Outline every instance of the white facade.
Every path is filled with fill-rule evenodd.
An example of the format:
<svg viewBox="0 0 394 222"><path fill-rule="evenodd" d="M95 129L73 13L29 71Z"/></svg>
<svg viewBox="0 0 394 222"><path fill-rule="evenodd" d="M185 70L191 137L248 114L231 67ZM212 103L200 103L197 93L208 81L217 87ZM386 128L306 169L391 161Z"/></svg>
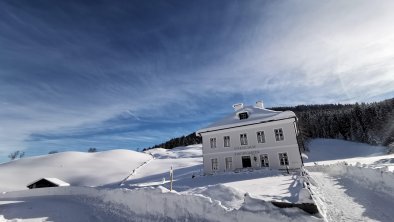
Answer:
<svg viewBox="0 0 394 222"><path fill-rule="evenodd" d="M227 117L222 120L196 132L198 136L202 136L203 146L203 152L204 172L209 173L231 171L243 168L259 168L282 169L296 169L302 167L302 162L299 148L296 137L298 132L296 124L296 117L294 113L290 111L280 112L265 109L257 102L255 107L249 107L237 106L235 113Z"/></svg>

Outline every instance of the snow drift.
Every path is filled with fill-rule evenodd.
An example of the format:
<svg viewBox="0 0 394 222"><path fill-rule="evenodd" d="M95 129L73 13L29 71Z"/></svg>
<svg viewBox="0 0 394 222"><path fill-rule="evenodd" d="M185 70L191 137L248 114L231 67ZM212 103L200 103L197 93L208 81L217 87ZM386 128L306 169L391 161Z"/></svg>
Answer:
<svg viewBox="0 0 394 222"><path fill-rule="evenodd" d="M265 201L253 198L248 195L244 196L244 202L239 210L230 210L221 203L203 195L185 195L175 192L170 192L165 188L161 187L155 188L147 188L130 190L126 189L102 189L83 187L57 187L55 188L43 188L39 189L4 193L0 195L0 199L8 199L13 198L19 199L51 195L68 196L75 196L84 202L90 202L90 204L103 205L114 213L118 213L128 218L133 221L229 221L261 221L263 217L265 221L319 221L320 219L310 216L298 209L280 209ZM217 193L220 187L215 188ZM227 193L227 190L222 191Z"/></svg>
<svg viewBox="0 0 394 222"><path fill-rule="evenodd" d="M394 197L394 173L387 171L383 168L378 169L368 168L362 167L360 163L355 166L351 166L344 162L335 164L329 165L319 165L308 167L307 168L308 171L317 172L323 172L331 176L340 176L348 178L360 185L371 190L380 192L388 195Z"/></svg>

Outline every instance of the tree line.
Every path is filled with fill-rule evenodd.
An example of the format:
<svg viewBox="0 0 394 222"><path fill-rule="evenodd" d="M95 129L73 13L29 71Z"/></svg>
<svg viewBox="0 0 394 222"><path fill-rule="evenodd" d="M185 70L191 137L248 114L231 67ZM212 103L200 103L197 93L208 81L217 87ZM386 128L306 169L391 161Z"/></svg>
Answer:
<svg viewBox="0 0 394 222"><path fill-rule="evenodd" d="M198 144L202 143L202 139L201 137L197 137L195 133L194 132L188 135L175 138L173 138L163 143L159 144L153 146L148 148L144 148L143 151L150 149L157 148L171 149L177 147L181 146L185 146L189 145Z"/></svg>
<svg viewBox="0 0 394 222"><path fill-rule="evenodd" d="M290 110L296 113L298 120L298 125L300 132L299 140L302 146L310 139L317 138L325 138L340 139L365 143L373 145L380 145L394 147L394 98L379 102L347 104L333 104L311 105L300 105L292 107L274 107L269 109L280 111ZM194 132L188 135L170 139L169 141L144 149L145 150L159 147L169 149L180 146L184 146L201 143L201 138L196 136Z"/></svg>

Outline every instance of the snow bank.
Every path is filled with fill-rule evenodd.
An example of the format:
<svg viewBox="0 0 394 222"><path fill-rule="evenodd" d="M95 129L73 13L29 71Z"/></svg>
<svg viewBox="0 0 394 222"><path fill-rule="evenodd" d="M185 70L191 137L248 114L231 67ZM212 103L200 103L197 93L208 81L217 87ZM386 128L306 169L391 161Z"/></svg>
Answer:
<svg viewBox="0 0 394 222"><path fill-rule="evenodd" d="M229 209L239 209L242 204L243 204L244 200L244 196L245 192L222 184L218 184L214 185L210 185L202 187L195 188L182 193L189 194L199 195L198 194L208 197L209 197L215 200L219 200L221 204Z"/></svg>
<svg viewBox="0 0 394 222"><path fill-rule="evenodd" d="M361 167L361 163L354 166L349 165L344 162L330 165L319 165L308 167L307 168L308 171L317 172L323 172L331 176L340 176L352 179L356 183L371 190L380 192L394 197L394 175L392 172L386 171L383 169L379 169L367 168Z"/></svg>
<svg viewBox="0 0 394 222"><path fill-rule="evenodd" d="M127 215L134 221L156 221L154 220L166 221L261 221L263 217L265 221L317 221L321 220L306 214L297 209L281 209L274 207L271 203L256 199L246 196L242 207L238 210L229 210L218 201L216 201L202 195L184 195L174 192L170 192L166 189L162 187L156 188L147 188L131 190L125 189L100 189L84 187L58 187L56 188L44 188L25 191L11 192L0 194L0 200L6 198L8 199L38 196L57 195L77 196L83 200L92 204L97 204L100 202L115 213Z"/></svg>

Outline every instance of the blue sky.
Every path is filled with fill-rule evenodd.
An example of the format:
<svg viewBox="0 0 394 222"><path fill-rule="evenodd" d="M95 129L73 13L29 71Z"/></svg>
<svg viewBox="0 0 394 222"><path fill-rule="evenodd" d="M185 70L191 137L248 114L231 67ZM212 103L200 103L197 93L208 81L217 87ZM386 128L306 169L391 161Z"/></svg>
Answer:
<svg viewBox="0 0 394 222"><path fill-rule="evenodd" d="M375 101L394 97L394 1L388 1L335 1L181 1L21 1L0 1L0 162L13 150L24 150L28 156L45 154L52 150L86 150L90 147L96 147L101 150L116 148L134 149L148 147L174 137L190 133L232 111L231 105L240 101L250 105L261 98L267 107L319 103L339 103Z"/></svg>

